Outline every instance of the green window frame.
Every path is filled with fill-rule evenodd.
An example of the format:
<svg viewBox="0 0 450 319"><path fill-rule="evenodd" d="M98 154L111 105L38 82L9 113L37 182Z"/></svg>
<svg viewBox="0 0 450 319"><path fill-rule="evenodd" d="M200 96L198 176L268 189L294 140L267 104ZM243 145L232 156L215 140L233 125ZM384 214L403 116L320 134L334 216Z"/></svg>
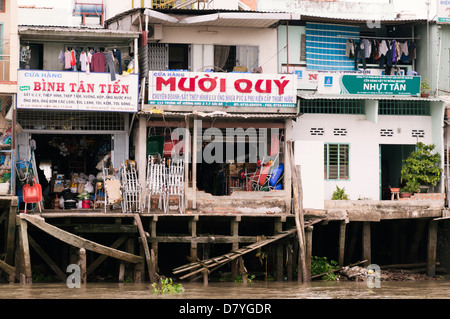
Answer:
<svg viewBox="0 0 450 319"><path fill-rule="evenodd" d="M300 113L325 114L351 114L356 115L365 114L365 101L361 99L301 99L299 103L299 109Z"/></svg>
<svg viewBox="0 0 450 319"><path fill-rule="evenodd" d="M378 115L407 115L430 116L431 114L430 105L430 101L414 100L380 100L379 102Z"/></svg>
<svg viewBox="0 0 450 319"><path fill-rule="evenodd" d="M332 143L325 143L324 146L324 174L325 180L350 180L349 172L350 152L350 144Z"/></svg>

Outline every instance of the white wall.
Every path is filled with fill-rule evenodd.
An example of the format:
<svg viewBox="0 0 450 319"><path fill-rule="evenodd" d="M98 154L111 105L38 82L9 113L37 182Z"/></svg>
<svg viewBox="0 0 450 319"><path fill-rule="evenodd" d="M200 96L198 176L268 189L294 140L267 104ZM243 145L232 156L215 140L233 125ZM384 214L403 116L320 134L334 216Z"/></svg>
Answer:
<svg viewBox="0 0 450 319"><path fill-rule="evenodd" d="M161 43L184 43L198 45L202 44L217 45L238 45L259 46L259 64L263 69L263 73L271 73L276 74L278 69L277 62L277 29L241 28L230 28L208 27L208 31L217 31L217 33L204 33L198 31L206 30L206 27L163 27L163 38ZM207 46L202 50L200 46L194 46L194 53L196 56L193 60L193 71L196 71L205 65L200 65L201 59L197 57L202 53L204 60L213 62L213 51L212 46Z"/></svg>
<svg viewBox="0 0 450 319"><path fill-rule="evenodd" d="M350 179L346 181L324 181L324 200L330 199L337 185L345 188L346 192L353 201L362 198L379 200L380 169L379 164L379 144L415 144L419 141L428 144L433 143L431 117L427 116L390 116L378 115L378 124L365 120L365 115L313 114L303 114L298 121L293 123L293 139L300 141L322 141L326 143L350 143ZM410 132L414 129L425 130L425 137L417 139L412 137ZM324 128L324 136L312 136L310 130L317 127ZM380 129L393 129L393 137L380 137ZM333 132L335 128L347 129L347 136L335 136ZM323 156L316 161L324 161Z"/></svg>

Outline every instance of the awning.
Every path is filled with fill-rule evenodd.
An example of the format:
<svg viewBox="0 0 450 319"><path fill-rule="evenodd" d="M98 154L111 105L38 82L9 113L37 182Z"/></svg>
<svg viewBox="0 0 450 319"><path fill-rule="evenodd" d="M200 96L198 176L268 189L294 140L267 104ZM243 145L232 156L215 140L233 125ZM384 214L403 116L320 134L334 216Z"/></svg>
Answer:
<svg viewBox="0 0 450 319"><path fill-rule="evenodd" d="M155 109L155 110L140 111L139 114L148 114L155 115L163 117L181 117L196 116L200 118L230 118L253 119L279 119L296 118L301 114L271 113L266 114L256 113L229 113L221 111L204 112L200 111L185 112L181 112L163 111Z"/></svg>
<svg viewBox="0 0 450 319"><path fill-rule="evenodd" d="M100 41L109 43L118 42L127 42L134 38L139 38L140 32L115 30L92 28L70 27L35 26L19 26L18 33L22 40L45 40L70 42L83 41L89 40L90 42L95 41Z"/></svg>
<svg viewBox="0 0 450 319"><path fill-rule="evenodd" d="M337 94L333 94L335 95L329 94L297 94L299 98L311 100L312 99L324 99L337 100L335 99L344 100L393 100L426 101L430 101L443 102L444 100L440 97L431 97L425 98L418 96L385 95L373 94L341 94L343 95Z"/></svg>

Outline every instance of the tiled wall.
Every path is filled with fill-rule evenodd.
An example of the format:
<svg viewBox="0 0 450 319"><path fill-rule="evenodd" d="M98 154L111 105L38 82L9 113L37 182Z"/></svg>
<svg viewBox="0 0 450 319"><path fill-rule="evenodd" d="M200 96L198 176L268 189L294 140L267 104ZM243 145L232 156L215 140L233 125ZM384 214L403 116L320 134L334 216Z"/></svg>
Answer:
<svg viewBox="0 0 450 319"><path fill-rule="evenodd" d="M354 60L349 59L345 54L346 47L346 43L349 38L358 39L360 35L358 26L352 26L331 24L307 23L306 26L306 52L307 68L313 70L338 71L354 70Z"/></svg>

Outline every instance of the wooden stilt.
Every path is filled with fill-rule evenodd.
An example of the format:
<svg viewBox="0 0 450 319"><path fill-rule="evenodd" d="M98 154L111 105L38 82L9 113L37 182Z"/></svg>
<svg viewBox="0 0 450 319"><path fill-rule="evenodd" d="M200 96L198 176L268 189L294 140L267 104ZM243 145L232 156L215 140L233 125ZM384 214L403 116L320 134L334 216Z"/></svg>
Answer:
<svg viewBox="0 0 450 319"><path fill-rule="evenodd" d="M311 278L311 266L312 250L313 230L314 226L307 226L305 230L306 249L305 264L306 262L307 272L306 270L307 276L304 282L310 282Z"/></svg>
<svg viewBox="0 0 450 319"><path fill-rule="evenodd" d="M245 268L244 261L243 257L242 256L238 258L239 262L239 272L242 278L242 281L245 285L247 282L247 269Z"/></svg>
<svg viewBox="0 0 450 319"><path fill-rule="evenodd" d="M360 222L353 222L352 224L351 222L351 227L349 228L351 231L350 241L348 249L347 258L347 264L351 263L352 259L354 253L357 240L357 239L359 235Z"/></svg>
<svg viewBox="0 0 450 319"><path fill-rule="evenodd" d="M236 252L239 248L238 235L239 237L239 224L241 220L241 216L237 216L232 219L231 224L231 236L236 239L235 240L232 244L232 250ZM231 263L231 271L232 277L234 277L238 275L238 261L234 259Z"/></svg>
<svg viewBox="0 0 450 319"><path fill-rule="evenodd" d="M134 214L134 218L139 231L140 236L142 245L144 250L149 276L150 281L153 283L157 282L158 278L156 273L157 272L151 271L155 269L153 264L154 262L151 257L152 257L148 245L148 243L145 231L144 231L142 223L139 214Z"/></svg>
<svg viewBox="0 0 450 319"><path fill-rule="evenodd" d="M79 265L80 269L81 284L85 284L87 281L87 266L86 249L82 248L80 248L78 253L79 255L78 263L77 264Z"/></svg>
<svg viewBox="0 0 450 319"><path fill-rule="evenodd" d="M416 227L412 241L408 255L407 262L412 263L412 262L416 262L418 261L417 254L419 247L420 243L422 239L426 224L426 221L422 219L418 219L416 222Z"/></svg>
<svg viewBox="0 0 450 319"><path fill-rule="evenodd" d="M341 267L344 265L345 244L346 234L346 221L340 221L339 224L339 231L338 250L338 262Z"/></svg>
<svg viewBox="0 0 450 319"><path fill-rule="evenodd" d="M276 246L276 280L280 282L283 281L283 261L284 263L283 256L283 244L281 243L277 243ZM275 230L275 234L281 233L282 229L282 223L280 218L275 219L275 224L274 226Z"/></svg>
<svg viewBox="0 0 450 319"><path fill-rule="evenodd" d="M427 258L427 273L430 277L435 275L436 265L436 256L437 236L438 226L436 221L431 220L429 223L428 228L428 237Z"/></svg>
<svg viewBox="0 0 450 319"><path fill-rule="evenodd" d="M292 281L293 279L293 273L294 273L293 269L294 265L293 260L293 244L290 240L286 245L286 250L287 262L286 267L287 279L288 281Z"/></svg>
<svg viewBox="0 0 450 319"><path fill-rule="evenodd" d="M21 270L20 279L21 283L31 283L32 281L31 263L30 256L28 236L27 229L27 221L20 219L19 224L19 241L21 260L22 265Z"/></svg>
<svg viewBox="0 0 450 319"><path fill-rule="evenodd" d="M16 225L17 209L17 201L12 201L11 199L11 203L9 209L8 222L7 226L6 249L6 255L5 262L10 265L14 265L15 242Z"/></svg>
<svg viewBox="0 0 450 319"><path fill-rule="evenodd" d="M363 259L368 261L364 264L366 266L370 264L371 264L371 239L370 222L363 222L363 226L362 247L362 251Z"/></svg>

